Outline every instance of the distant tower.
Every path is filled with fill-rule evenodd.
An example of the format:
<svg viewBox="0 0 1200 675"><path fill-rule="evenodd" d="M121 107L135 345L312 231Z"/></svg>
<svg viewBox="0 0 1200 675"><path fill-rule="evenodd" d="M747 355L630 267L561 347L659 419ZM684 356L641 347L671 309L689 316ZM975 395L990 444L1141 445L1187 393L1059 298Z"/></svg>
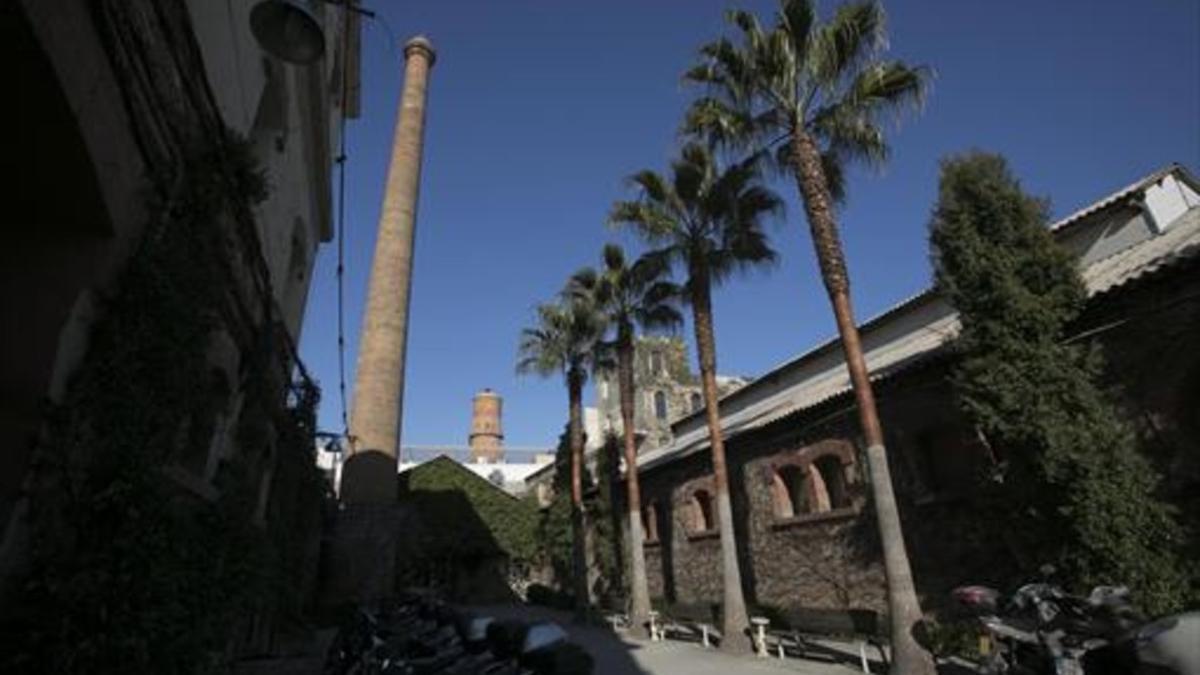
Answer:
<svg viewBox="0 0 1200 675"><path fill-rule="evenodd" d="M485 389L475 395L473 399L471 428L469 442L472 462L495 463L503 461L503 437L501 425L502 399L498 394L489 389Z"/></svg>
<svg viewBox="0 0 1200 675"><path fill-rule="evenodd" d="M401 429L407 333L418 194L423 141L427 82L435 57L431 43L424 37L413 38L404 45L405 65L404 80L378 228L359 349L356 381L350 426L352 455L345 465L342 486L342 500L356 502L389 502L395 500L397 455Z"/></svg>

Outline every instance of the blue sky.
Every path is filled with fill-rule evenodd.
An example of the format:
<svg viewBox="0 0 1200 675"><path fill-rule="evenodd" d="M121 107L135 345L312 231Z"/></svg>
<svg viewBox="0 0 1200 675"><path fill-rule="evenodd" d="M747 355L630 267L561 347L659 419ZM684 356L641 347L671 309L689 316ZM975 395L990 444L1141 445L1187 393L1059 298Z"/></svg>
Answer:
<svg viewBox="0 0 1200 675"><path fill-rule="evenodd" d="M755 10L766 20L775 3L690 0L577 2L364 0L386 20L367 23L364 34L362 118L349 122L346 215L347 384L352 391L358 335L402 73L399 43L420 32L429 36L439 52L430 87L411 314L403 444L465 444L473 392L488 386L503 394L506 441L510 446L553 445L565 419L566 397L561 381L515 376L513 366L518 332L532 321L532 307L557 292L566 276L584 264L596 264L603 242L618 241L635 250L638 242L603 225L612 200L630 195L622 179L640 168L663 169L677 145L677 120L693 93L678 81L699 45L724 31L722 13L730 5ZM930 278L925 234L941 157L975 147L1005 154L1028 191L1051 197L1055 216L1065 215L1174 160L1195 171L1200 163L1200 5L1193 0L1087 0L994 2L975 0L910 0L888 3L892 56L934 67L937 76L923 114L906 119L892 134L894 157L884 172L855 171L851 176L849 202L840 215L860 321L925 287ZM767 274L733 281L715 295L719 371L756 376L833 334L834 327L792 183L774 186L788 202L787 215L772 230L782 263ZM302 336L301 355L325 389L320 418L323 429L340 430L336 337L335 244L320 250Z"/></svg>

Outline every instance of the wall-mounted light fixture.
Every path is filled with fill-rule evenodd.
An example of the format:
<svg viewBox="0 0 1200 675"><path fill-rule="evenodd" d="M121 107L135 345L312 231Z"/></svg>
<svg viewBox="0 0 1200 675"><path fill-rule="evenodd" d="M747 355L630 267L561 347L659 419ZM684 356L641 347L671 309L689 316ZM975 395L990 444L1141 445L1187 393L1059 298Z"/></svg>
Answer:
<svg viewBox="0 0 1200 675"><path fill-rule="evenodd" d="M305 0L262 0L251 9L250 16L251 31L263 49L273 56L289 63L304 65L314 63L323 56L325 48L325 39L321 24Z"/></svg>

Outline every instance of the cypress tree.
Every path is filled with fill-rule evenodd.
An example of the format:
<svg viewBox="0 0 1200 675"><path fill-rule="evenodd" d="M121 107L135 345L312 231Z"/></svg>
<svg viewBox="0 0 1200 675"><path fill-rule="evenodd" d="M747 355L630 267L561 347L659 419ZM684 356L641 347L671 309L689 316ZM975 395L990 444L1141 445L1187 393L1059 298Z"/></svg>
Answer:
<svg viewBox="0 0 1200 675"><path fill-rule="evenodd" d="M959 311L962 324L952 382L964 414L983 433L999 461L985 501L992 524L1018 533L1017 560L1029 566L1053 561L1076 591L1100 583L1129 585L1141 607L1152 612L1168 611L1182 604L1187 589L1177 552L1183 537L1170 509L1156 497L1158 479L1152 466L1138 450L1135 435L1099 384L1103 366L1098 346L1072 341L1066 331L1084 308L1086 292L1071 255L1058 246L1048 228L1048 203L1024 193L1001 156L975 152L942 161L938 200L932 216L930 237L936 284L941 294Z"/></svg>

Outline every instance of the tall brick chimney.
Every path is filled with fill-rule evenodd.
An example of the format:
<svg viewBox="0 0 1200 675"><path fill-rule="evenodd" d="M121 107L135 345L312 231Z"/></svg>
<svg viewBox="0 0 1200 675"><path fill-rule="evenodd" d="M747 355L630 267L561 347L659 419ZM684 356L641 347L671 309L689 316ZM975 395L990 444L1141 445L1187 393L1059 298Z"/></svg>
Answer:
<svg viewBox="0 0 1200 675"><path fill-rule="evenodd" d="M502 398L490 389L484 389L473 397L471 430L469 437L471 462L496 463L503 461L503 436L501 424Z"/></svg>
<svg viewBox="0 0 1200 675"><path fill-rule="evenodd" d="M432 45L425 37L417 36L404 44L405 66L404 81L378 229L360 340L351 422L351 457L343 471L342 498L351 501L391 501L395 499L396 461L401 429L408 317L425 114L427 80L436 56ZM379 455L350 471L353 458L364 453Z"/></svg>

